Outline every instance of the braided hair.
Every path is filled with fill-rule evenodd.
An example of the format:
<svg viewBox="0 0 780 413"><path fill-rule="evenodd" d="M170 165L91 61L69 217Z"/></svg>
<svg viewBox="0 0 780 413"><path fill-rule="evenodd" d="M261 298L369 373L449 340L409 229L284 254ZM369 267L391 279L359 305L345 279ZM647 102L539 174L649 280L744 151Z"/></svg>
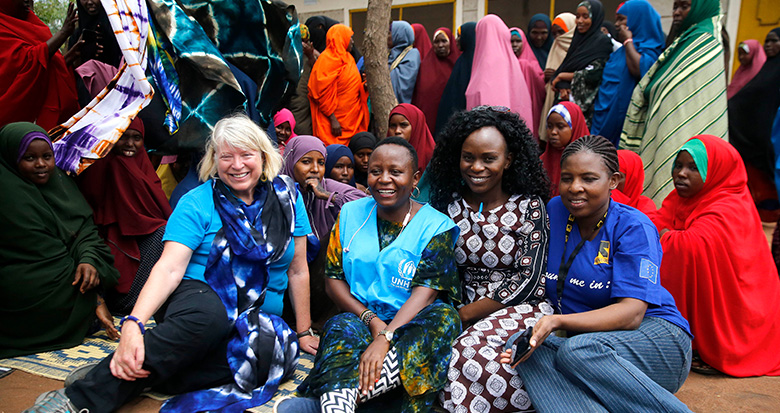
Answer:
<svg viewBox="0 0 780 413"><path fill-rule="evenodd" d="M501 186L506 193L540 197L545 203L549 200L550 188L549 180L539 157L538 147L531 132L520 117L506 108L485 106L481 106L471 110L457 113L450 119L438 138L431 162L426 173L431 183L431 205L440 211L446 211L447 206L454 200L454 194L463 194L468 187L461 177L460 160L463 143L475 131L484 127L495 127L505 139L508 153L512 155L512 161L508 169L504 171Z"/></svg>
<svg viewBox="0 0 780 413"><path fill-rule="evenodd" d="M616 148L609 140L602 136L598 135L586 135L572 142L566 146L561 155L561 166L569 156L584 151L589 151L601 157L610 174L620 172L619 165L619 160Z"/></svg>

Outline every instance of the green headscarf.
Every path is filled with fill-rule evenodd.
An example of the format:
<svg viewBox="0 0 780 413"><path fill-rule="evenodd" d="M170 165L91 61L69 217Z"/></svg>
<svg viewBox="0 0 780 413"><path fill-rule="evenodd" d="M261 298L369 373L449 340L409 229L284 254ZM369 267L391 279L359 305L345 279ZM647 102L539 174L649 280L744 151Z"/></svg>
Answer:
<svg viewBox="0 0 780 413"><path fill-rule="evenodd" d="M99 236L93 221L91 209L72 180L56 167L45 185L38 186L26 180L18 173L16 161L22 139L31 132L46 132L32 123L13 123L0 128L0 228L4 228L0 241L0 342L4 343L0 351L0 358L70 347L81 343L93 319L96 302L96 289L83 294L73 284L76 267L83 262L96 267L103 288L111 288L119 277L110 250Z"/></svg>
<svg viewBox="0 0 780 413"><path fill-rule="evenodd" d="M678 153L684 151L688 152L693 159L702 178L702 182L706 182L708 163L708 157L705 145L700 139L691 139L683 145Z"/></svg>
<svg viewBox="0 0 780 413"><path fill-rule="evenodd" d="M694 25L710 20L714 17L719 16L721 12L720 0L691 0L691 7L687 16L681 23L679 31L681 33Z"/></svg>

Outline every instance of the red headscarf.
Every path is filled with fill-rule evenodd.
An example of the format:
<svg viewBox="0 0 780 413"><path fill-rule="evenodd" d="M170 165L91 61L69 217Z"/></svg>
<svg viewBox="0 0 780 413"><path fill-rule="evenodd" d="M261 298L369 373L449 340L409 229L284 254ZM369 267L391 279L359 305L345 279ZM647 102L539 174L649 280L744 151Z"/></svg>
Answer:
<svg viewBox="0 0 780 413"><path fill-rule="evenodd" d="M455 62L460 55L460 52L450 29L442 27L436 30L433 36L434 40L440 32L450 40L450 52L448 56L444 58L438 57L433 49L423 56L420 66L412 100L412 104L419 108L425 115L428 128L433 131L435 128L440 100L453 69Z"/></svg>
<svg viewBox="0 0 780 413"><path fill-rule="evenodd" d="M651 217L656 211L655 205L651 199L642 195L644 180L644 170L642 161L639 155L629 150L618 150L620 172L625 175L625 179L623 191L617 190L612 190L612 199L618 202L635 208L641 211Z"/></svg>
<svg viewBox="0 0 780 413"><path fill-rule="evenodd" d="M551 184L551 197L559 196L559 188L561 169L561 155L565 147L558 149L553 147L548 143L544 153L539 157L542 159L544 167L548 174ZM569 144L579 138L590 134L583 114L579 106L572 102L565 101L560 103L565 108L569 115L571 122L572 135ZM549 115L548 113L545 117L545 122ZM556 104L551 110L556 109Z"/></svg>
<svg viewBox="0 0 780 413"><path fill-rule="evenodd" d="M52 36L50 29L31 11L24 18L19 19L8 14L13 12L9 0L3 0L0 5L0 82L0 126L12 122L26 121L33 122L47 130L65 121L79 109L75 81L72 71L66 65L62 54L58 51L49 58L49 50L46 43Z"/></svg>
<svg viewBox="0 0 780 413"><path fill-rule="evenodd" d="M432 49L432 44L431 40L428 35L426 30L422 24L414 23L416 24L411 24L414 32L414 40L413 47L419 51L421 58L424 58Z"/></svg>
<svg viewBox="0 0 780 413"><path fill-rule="evenodd" d="M120 278L116 289L121 293L128 292L139 266L140 252L137 242L137 237L151 234L166 223L172 211L159 179L145 151L140 151L133 157L119 156L111 152L105 157L95 162L78 177L79 187L93 210L95 222L115 258L114 266L120 271ZM144 133L143 121L136 117L128 128Z"/></svg>
<svg viewBox="0 0 780 413"><path fill-rule="evenodd" d="M526 83L530 93L533 115L532 125L529 125L537 141L542 108L546 95L544 76L544 72L539 65L538 61L524 32L518 28L514 27L509 30L512 35L517 33L522 40L521 54L518 58Z"/></svg>
<svg viewBox="0 0 780 413"><path fill-rule="evenodd" d="M659 230L670 229L660 238L664 253L661 268L661 283L672 294L681 313L690 322L691 330L695 337L694 345L704 362L727 374L738 377L780 374L780 280L756 209L747 186L747 177L744 164L738 152L727 142L715 136L701 135L691 139L698 139L705 145L707 158L706 177L702 191L690 198L681 198L675 189L667 196L653 220Z"/></svg>
<svg viewBox="0 0 780 413"><path fill-rule="evenodd" d="M395 107L390 113L390 118L395 114L399 114L403 116L410 122L412 130L411 136L409 141L417 152L418 158L418 171L423 172L432 157L433 151L435 146L435 142L427 125L425 116L422 111L412 104L407 104L403 103Z"/></svg>

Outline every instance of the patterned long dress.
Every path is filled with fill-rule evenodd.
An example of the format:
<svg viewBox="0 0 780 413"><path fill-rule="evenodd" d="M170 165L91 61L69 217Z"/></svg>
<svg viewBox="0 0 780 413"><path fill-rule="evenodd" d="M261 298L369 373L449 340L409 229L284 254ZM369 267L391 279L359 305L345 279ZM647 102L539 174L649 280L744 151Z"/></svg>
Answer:
<svg viewBox="0 0 780 413"><path fill-rule="evenodd" d="M449 382L439 396L442 406L450 412L504 412L533 411L531 401L514 369L499 362L499 356L507 339L513 334L535 324L538 319L553 312L553 307L544 300L544 275L548 245L549 227L544 204L540 198L514 195L504 204L483 214L474 210L462 199L457 199L448 206L448 214L460 228L460 236L456 244L455 253L464 293L464 305L488 297L506 306L482 319L464 331L454 343L448 376Z"/></svg>

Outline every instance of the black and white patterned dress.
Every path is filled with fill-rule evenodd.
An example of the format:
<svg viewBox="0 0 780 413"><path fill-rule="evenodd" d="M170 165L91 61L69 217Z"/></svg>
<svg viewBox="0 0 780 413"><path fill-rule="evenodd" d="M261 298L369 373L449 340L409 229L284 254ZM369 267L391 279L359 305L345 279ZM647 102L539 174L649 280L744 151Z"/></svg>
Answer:
<svg viewBox="0 0 780 413"><path fill-rule="evenodd" d="M441 404L450 412L464 413L533 411L533 406L520 378L512 368L499 362L499 355L510 335L533 325L544 315L553 313L553 307L544 300L544 274L548 249L549 226L544 204L539 197L512 195L506 203L492 210L479 213L458 196L448 207L447 213L460 228L460 235L455 248L455 255L463 286L465 305L487 297L507 306L474 324L463 332L454 343L448 376L450 382L440 394Z"/></svg>

